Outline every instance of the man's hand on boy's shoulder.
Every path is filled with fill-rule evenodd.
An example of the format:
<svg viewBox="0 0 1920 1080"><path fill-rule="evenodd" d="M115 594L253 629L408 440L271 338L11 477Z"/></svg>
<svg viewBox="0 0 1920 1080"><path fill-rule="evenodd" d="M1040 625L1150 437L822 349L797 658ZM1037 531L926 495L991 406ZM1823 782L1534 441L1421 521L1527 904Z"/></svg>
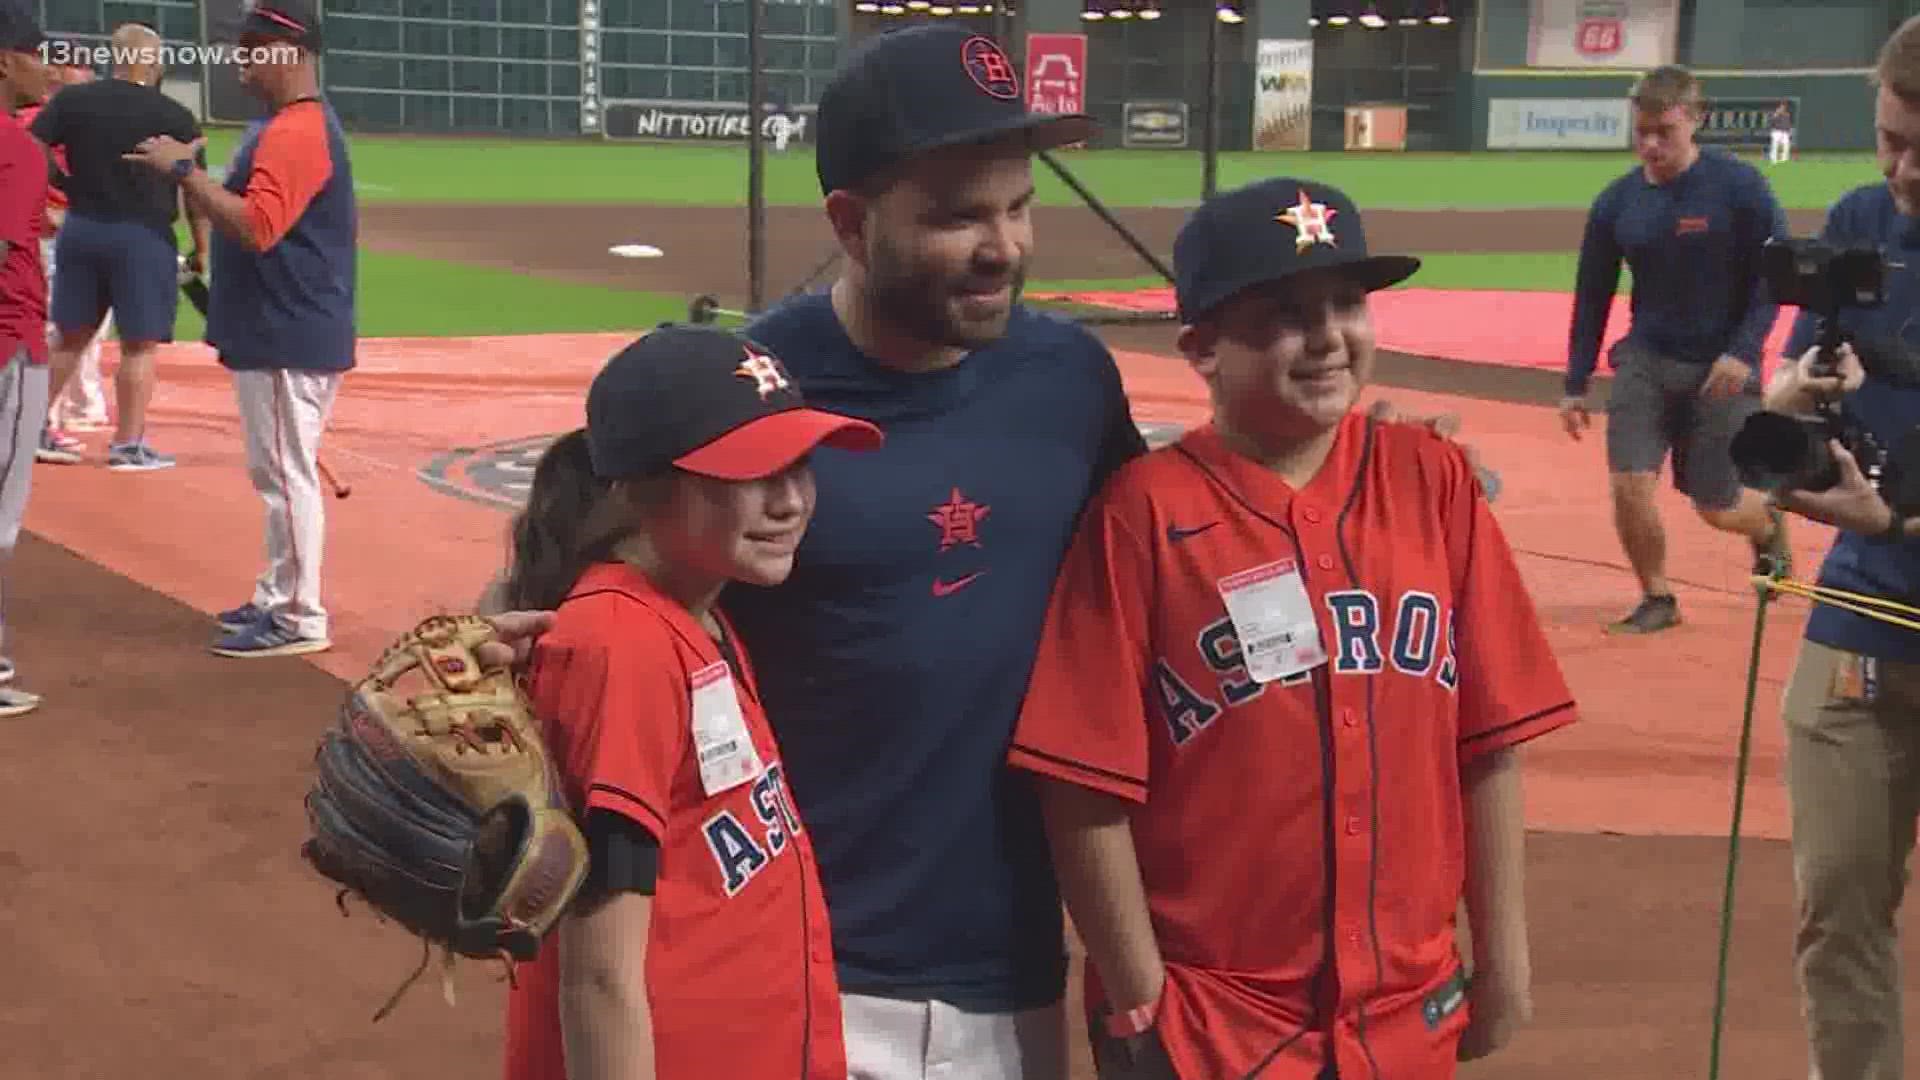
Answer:
<svg viewBox="0 0 1920 1080"><path fill-rule="evenodd" d="M1437 435L1459 446L1476 474L1489 502L1496 498L1500 489L1500 476L1485 465L1474 446L1457 438L1461 425L1458 414L1446 413L1425 416L1417 415L1402 415L1391 401L1379 398L1369 407L1368 414L1374 420L1385 423L1402 423L1426 427Z"/></svg>

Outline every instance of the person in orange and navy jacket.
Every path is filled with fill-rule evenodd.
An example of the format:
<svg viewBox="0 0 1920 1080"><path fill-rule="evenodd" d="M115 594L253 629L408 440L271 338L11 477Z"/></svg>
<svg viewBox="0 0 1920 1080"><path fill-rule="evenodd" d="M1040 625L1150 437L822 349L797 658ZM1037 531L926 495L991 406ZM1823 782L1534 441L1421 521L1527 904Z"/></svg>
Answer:
<svg viewBox="0 0 1920 1080"><path fill-rule="evenodd" d="M305 0L261 0L245 13L238 31L244 85L269 106L271 115L248 129L230 165L224 186L193 166L193 149L163 137L144 142L130 157L176 177L190 202L204 207L214 226L206 339L234 379L252 483L265 504L268 561L247 602L217 617L224 634L212 647L217 655L245 658L310 653L329 648L329 616L320 596L325 503L317 466L318 449L344 374L355 366L355 292L357 211L346 139L336 116L320 96L316 59L321 46L317 15Z"/></svg>

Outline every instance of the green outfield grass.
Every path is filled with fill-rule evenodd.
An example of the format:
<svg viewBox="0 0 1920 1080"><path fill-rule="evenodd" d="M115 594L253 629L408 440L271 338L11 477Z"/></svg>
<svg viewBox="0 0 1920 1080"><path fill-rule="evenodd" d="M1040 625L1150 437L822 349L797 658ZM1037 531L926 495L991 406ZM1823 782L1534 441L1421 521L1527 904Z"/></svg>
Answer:
<svg viewBox="0 0 1920 1080"><path fill-rule="evenodd" d="M564 282L523 276L509 271L404 255L361 251L359 281L359 332L362 337L467 336L640 330L666 320L684 319L689 297ZM1405 287L1567 291L1572 281L1574 256L1570 253L1514 255L1427 255L1422 271ZM1031 292L1075 292L1132 290L1165 284L1156 277L1032 282ZM177 340L199 340L204 328L199 315L183 299L175 329Z"/></svg>
<svg viewBox="0 0 1920 1080"><path fill-rule="evenodd" d="M359 135L351 139L356 180L363 202L425 202L744 205L747 195L745 147L567 141L470 139ZM1307 175L1343 187L1363 208L1447 209L1454 208L1586 207L1603 185L1633 164L1625 153L1358 154L1323 152L1221 154L1217 181L1224 188L1279 174ZM1115 208L1192 204L1201 193L1201 156L1195 151L1063 151L1057 157L1099 200ZM1791 208L1824 208L1843 191L1878 178L1870 155L1812 155L1767 172L1782 203ZM771 205L817 205L820 197L809 150L767 155L766 196ZM1078 205L1081 199L1043 165L1036 165L1040 200L1047 205ZM209 140L210 161L221 165L231 153L235 133L220 129Z"/></svg>

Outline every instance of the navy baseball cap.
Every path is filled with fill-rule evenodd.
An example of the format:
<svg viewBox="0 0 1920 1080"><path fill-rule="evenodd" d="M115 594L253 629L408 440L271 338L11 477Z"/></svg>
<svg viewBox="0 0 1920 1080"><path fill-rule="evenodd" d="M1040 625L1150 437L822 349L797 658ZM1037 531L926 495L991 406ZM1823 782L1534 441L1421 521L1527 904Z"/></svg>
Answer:
<svg viewBox="0 0 1920 1080"><path fill-rule="evenodd" d="M27 52L38 50L45 41L45 37L31 9L17 0L0 0L0 51Z"/></svg>
<svg viewBox="0 0 1920 1080"><path fill-rule="evenodd" d="M873 450L883 442L880 429L865 421L808 408L783 364L765 348L735 333L712 327L666 324L646 334L615 355L593 380L587 398L587 441L595 473L606 480L660 474L673 467L722 480L752 480L779 473L821 444L853 450Z"/></svg>
<svg viewBox="0 0 1920 1080"><path fill-rule="evenodd" d="M1191 324L1246 287L1277 281L1305 270L1341 267L1371 291L1397 284L1418 270L1421 261L1413 256L1369 254L1359 211L1341 190L1313 181L1281 177L1258 182L1219 194L1203 203L1183 225L1174 242L1176 304L1181 321Z"/></svg>
<svg viewBox="0 0 1920 1080"><path fill-rule="evenodd" d="M1022 133L1036 152L1086 140L1095 132L1096 122L1087 114L1032 113L1027 110L1020 78L1010 58L992 38L947 23L923 23L872 37L856 47L821 94L815 118L816 167L823 194L857 186L903 160L935 149Z"/></svg>

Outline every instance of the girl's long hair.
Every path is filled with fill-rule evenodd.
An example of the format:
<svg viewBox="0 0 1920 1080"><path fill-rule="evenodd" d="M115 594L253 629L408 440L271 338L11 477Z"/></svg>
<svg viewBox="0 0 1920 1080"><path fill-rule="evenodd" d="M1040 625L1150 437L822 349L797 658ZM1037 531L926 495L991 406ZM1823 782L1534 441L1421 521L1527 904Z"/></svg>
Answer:
<svg viewBox="0 0 1920 1080"><path fill-rule="evenodd" d="M585 430L576 428L555 440L543 454L535 468L526 505L513 521L510 539L511 555L502 597L509 610L552 610L560 605L580 577L592 564L614 559L617 546L633 531L635 521L627 500L618 496L613 483L594 475Z"/></svg>

